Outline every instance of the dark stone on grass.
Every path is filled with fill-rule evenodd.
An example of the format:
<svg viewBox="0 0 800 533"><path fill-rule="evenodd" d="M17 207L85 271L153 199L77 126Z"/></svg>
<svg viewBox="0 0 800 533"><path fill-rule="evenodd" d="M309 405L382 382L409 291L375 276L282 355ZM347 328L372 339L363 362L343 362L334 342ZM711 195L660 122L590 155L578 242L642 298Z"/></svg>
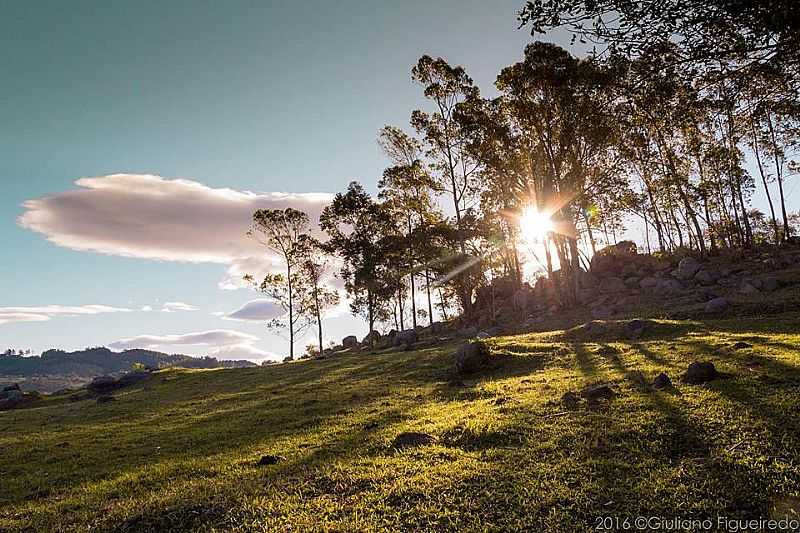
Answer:
<svg viewBox="0 0 800 533"><path fill-rule="evenodd" d="M429 434L417 432L405 432L396 436L391 445L392 449L402 449L419 447L429 445L435 442L435 438Z"/></svg>
<svg viewBox="0 0 800 533"><path fill-rule="evenodd" d="M409 329L398 332L394 337L393 342L394 346L399 346L408 345L412 344L416 342L418 338L418 334L416 330L412 329Z"/></svg>
<svg viewBox="0 0 800 533"><path fill-rule="evenodd" d="M120 388L124 387L149 379L151 374L146 371L136 371L127 373L122 376L117 380L117 384Z"/></svg>
<svg viewBox="0 0 800 533"><path fill-rule="evenodd" d="M105 392L113 390L118 388L117 380L110 376L100 376L93 379L87 387L90 391L97 392Z"/></svg>
<svg viewBox="0 0 800 533"><path fill-rule="evenodd" d="M673 385L671 380L667 374L661 371L654 379L652 384L655 389L662 389L671 388Z"/></svg>
<svg viewBox="0 0 800 533"><path fill-rule="evenodd" d="M479 341L462 344L457 350L455 356L455 368L457 373L462 374L474 373L482 369L488 361L489 357L488 349L484 343Z"/></svg>
<svg viewBox="0 0 800 533"><path fill-rule="evenodd" d="M709 362L692 362L683 377L683 380L691 384L700 384L711 381L719 377L719 375L713 363Z"/></svg>
<svg viewBox="0 0 800 533"><path fill-rule="evenodd" d="M358 340L356 336L352 335L348 336L347 336L342 339L342 346L345 348L353 348L357 347L358 343Z"/></svg>
<svg viewBox="0 0 800 533"><path fill-rule="evenodd" d="M25 396L21 391L14 389L8 391L4 391L0 397L0 409L8 409L16 407L23 403L25 400Z"/></svg>
<svg viewBox="0 0 800 533"><path fill-rule="evenodd" d="M770 277L762 280L762 289L767 292L771 292L777 290L779 287L779 281L775 278Z"/></svg>
<svg viewBox="0 0 800 533"><path fill-rule="evenodd" d="M625 334L628 339L638 339L644 332L647 328L648 324L647 321L635 319L630 321L625 325L624 330Z"/></svg>
<svg viewBox="0 0 800 533"><path fill-rule="evenodd" d="M285 458L281 456L277 455L265 455L260 458L257 464L259 466L268 466L277 464L285 460Z"/></svg>
<svg viewBox="0 0 800 533"><path fill-rule="evenodd" d="M628 374L628 379L639 389L644 390L648 388L648 384L646 379L644 375L641 371L633 371Z"/></svg>
<svg viewBox="0 0 800 533"><path fill-rule="evenodd" d="M587 387L581 391L581 396L584 397L587 401L594 402L603 399L607 400L612 399L615 395L614 391L607 385L596 385Z"/></svg>
<svg viewBox="0 0 800 533"><path fill-rule="evenodd" d="M740 341L733 344L732 348L735 350L752 348L752 344L742 341Z"/></svg>
<svg viewBox="0 0 800 533"><path fill-rule="evenodd" d="M115 397L111 396L101 396L96 399L98 404L108 403L111 402L116 401Z"/></svg>
<svg viewBox="0 0 800 533"><path fill-rule="evenodd" d="M2 389L2 392L15 391L21 391L20 387L18 383L13 383L13 384L6 386Z"/></svg>
<svg viewBox="0 0 800 533"><path fill-rule="evenodd" d="M568 391L562 396L561 401L564 407L569 409L573 409L577 407L580 402L580 398L572 391Z"/></svg>

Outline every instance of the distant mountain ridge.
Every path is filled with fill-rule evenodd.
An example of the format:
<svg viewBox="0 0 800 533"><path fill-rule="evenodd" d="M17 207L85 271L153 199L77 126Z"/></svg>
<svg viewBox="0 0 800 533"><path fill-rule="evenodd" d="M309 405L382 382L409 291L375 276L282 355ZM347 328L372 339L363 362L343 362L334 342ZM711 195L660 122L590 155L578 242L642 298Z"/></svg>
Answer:
<svg viewBox="0 0 800 533"><path fill-rule="evenodd" d="M40 356L28 356L12 355L0 356L0 382L25 378L48 376L69 377L70 382L88 381L97 376L122 373L131 370L133 366L138 364L154 368L160 368L178 366L188 368L242 368L258 366L247 360L219 360L213 357L195 357L179 354L167 354L151 350L135 349L115 352L103 346L70 352L54 349L43 352Z"/></svg>

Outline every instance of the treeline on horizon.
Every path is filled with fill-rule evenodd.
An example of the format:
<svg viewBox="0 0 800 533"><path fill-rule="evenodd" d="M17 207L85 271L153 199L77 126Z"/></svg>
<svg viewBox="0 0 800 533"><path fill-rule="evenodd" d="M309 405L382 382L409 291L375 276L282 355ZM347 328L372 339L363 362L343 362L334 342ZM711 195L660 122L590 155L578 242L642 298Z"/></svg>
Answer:
<svg viewBox="0 0 800 533"><path fill-rule="evenodd" d="M572 32L574 39L596 48L583 59L554 44L536 41L525 48L522 60L501 70L495 82L499 96L485 99L464 68L425 54L412 68L410 77L420 88L426 105L411 112L409 129L386 125L377 138L390 163L380 179L376 199L354 181L325 208L319 220L324 238L311 237L308 215L294 209L256 211L250 234L282 257L285 273L268 275L263 281L246 278L284 308L287 314L268 325L288 330L292 359L295 339L307 327L318 327L318 352L323 350L322 320L339 296L324 283L337 259L353 313L367 319L371 339L376 323L393 323L396 329L472 314L476 289L500 279L522 286L524 257L518 218L524 209L533 209L551 218L554 227L541 242L546 272L565 307L575 303L578 276L589 268L589 258L603 246L617 241L626 220L637 219L644 228L646 252L668 253L683 249L701 256L735 252L766 244L782 245L791 241L800 216L786 206L786 180L797 171L791 158L800 142L798 92L800 40L793 4L788 0L760 3L719 0L622 1L538 0L525 4L518 21L535 35L560 26ZM753 208L750 200L759 188L767 198L768 214Z"/></svg>

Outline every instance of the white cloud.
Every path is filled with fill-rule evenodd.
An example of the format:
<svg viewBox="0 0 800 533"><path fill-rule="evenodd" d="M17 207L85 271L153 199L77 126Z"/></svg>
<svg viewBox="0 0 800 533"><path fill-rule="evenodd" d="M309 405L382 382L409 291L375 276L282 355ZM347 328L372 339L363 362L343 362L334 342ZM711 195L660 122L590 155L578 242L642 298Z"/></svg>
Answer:
<svg viewBox="0 0 800 533"><path fill-rule="evenodd" d="M256 336L233 330L223 329L213 330L175 335L142 335L135 337L117 340L109 344L109 348L117 350L138 349L154 349L181 346L208 346L216 348L239 345L250 345L259 340Z"/></svg>
<svg viewBox="0 0 800 533"><path fill-rule="evenodd" d="M267 321L285 314L284 310L279 304L267 299L258 299L248 302L238 309L226 315L225 320L256 321Z"/></svg>
<svg viewBox="0 0 800 533"><path fill-rule="evenodd" d="M229 268L219 287L229 289L242 286L241 278L247 272L258 278L275 266L274 256L271 260L259 244L246 236L253 212L260 208L282 208L291 207L305 211L315 226L322 208L330 202L332 195L325 193L286 193L274 192L258 193L221 188L212 188L198 182L184 179L169 179L154 175L117 174L107 176L84 178L75 181L79 188L27 201L23 205L25 212L17 219L20 226L40 233L56 245L80 251L89 251L111 255L172 261L224 263Z"/></svg>
<svg viewBox="0 0 800 533"><path fill-rule="evenodd" d="M132 310L125 308L120 308L102 305L63 306L61 305L46 305L48 306L24 307L0 307L0 324L16 322L36 322L47 321L55 317L63 316L67 316L71 317L85 315L94 315L107 313L129 312Z"/></svg>
<svg viewBox="0 0 800 533"><path fill-rule="evenodd" d="M167 302L163 304L161 311L164 312L189 311L195 311L199 309L195 306L181 302Z"/></svg>
<svg viewBox="0 0 800 533"><path fill-rule="evenodd" d="M241 344L237 345L219 347L208 354L219 359L244 359L259 362L266 360L277 361L281 361L284 357L275 353L259 349L249 344Z"/></svg>
<svg viewBox="0 0 800 533"><path fill-rule="evenodd" d="M140 310L143 312L152 312L153 310L152 306L148 305L144 305L146 306L142 306Z"/></svg>

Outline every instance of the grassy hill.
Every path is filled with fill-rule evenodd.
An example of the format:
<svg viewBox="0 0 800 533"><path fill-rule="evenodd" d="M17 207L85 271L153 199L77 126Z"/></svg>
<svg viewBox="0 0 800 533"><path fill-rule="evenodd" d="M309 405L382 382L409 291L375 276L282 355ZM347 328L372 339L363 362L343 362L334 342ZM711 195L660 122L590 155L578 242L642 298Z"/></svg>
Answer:
<svg viewBox="0 0 800 533"><path fill-rule="evenodd" d="M428 530L463 531L594 531L600 517L638 516L759 518L800 509L800 334L796 314L767 319L653 322L640 340L628 341L618 323L610 322L605 334L591 334L580 328L491 339L492 369L459 382L452 372L453 345L415 351L356 355L252 369L162 370L143 383L116 393L116 401L103 403L54 395L28 409L0 412L0 530L75 531L165 531L174 530L307 531ZM599 406L566 410L559 401L563 393L597 382L611 382L618 396ZM686 385L677 380L689 361L710 359L726 377L704 385ZM436 444L398 451L389 448L394 437L402 431L422 431L437 437ZM649 378L665 370L677 385L674 390L652 391L636 385L636 370ZM257 466L261 455L283 456L276 465ZM737 340L753 346L735 349Z"/></svg>

